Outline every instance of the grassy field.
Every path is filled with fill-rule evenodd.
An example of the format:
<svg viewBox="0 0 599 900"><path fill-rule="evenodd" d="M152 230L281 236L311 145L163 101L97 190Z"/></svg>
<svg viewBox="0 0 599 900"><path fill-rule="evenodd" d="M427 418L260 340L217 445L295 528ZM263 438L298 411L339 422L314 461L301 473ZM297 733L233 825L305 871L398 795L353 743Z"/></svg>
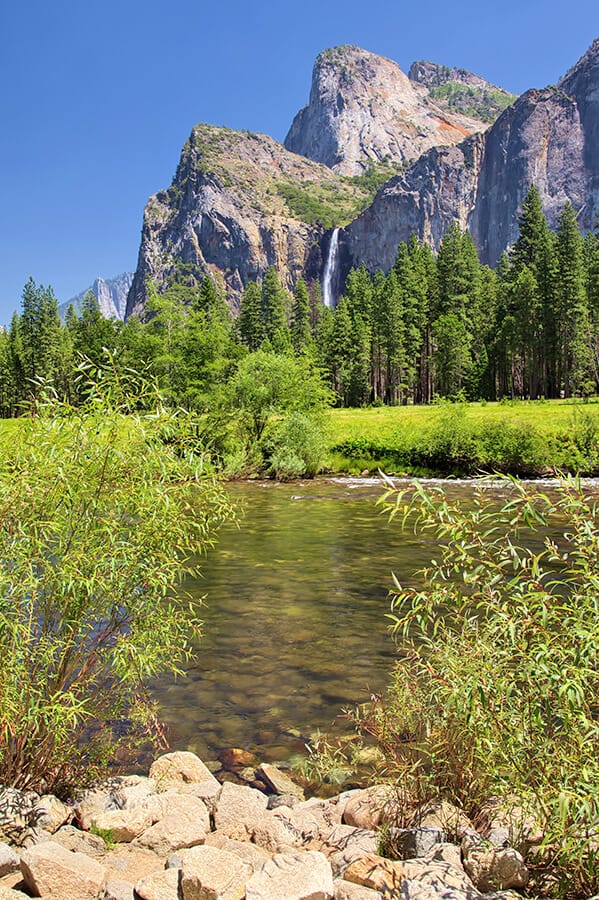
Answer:
<svg viewBox="0 0 599 900"><path fill-rule="evenodd" d="M327 466L331 470L355 473L380 467L390 472L414 474L472 474L482 471L499 471L522 475L545 475L556 469L588 475L599 474L599 401L559 400L555 401L519 401L495 403L443 404L427 406L387 407L360 409L338 409L330 411Z"/></svg>

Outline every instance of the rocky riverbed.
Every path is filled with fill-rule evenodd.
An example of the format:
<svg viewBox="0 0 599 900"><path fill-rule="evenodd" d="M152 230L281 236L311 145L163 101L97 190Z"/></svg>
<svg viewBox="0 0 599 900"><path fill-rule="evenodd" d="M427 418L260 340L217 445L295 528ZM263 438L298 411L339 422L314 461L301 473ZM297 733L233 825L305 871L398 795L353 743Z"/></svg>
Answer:
<svg viewBox="0 0 599 900"><path fill-rule="evenodd" d="M63 900L337 900L374 900L393 897L408 900L513 900L529 881L525 854L543 837L517 806L507 807L490 802L474 823L447 802L410 809L409 817L394 788L384 784L348 791L327 799L304 799L303 791L286 773L269 764L252 768L252 786L226 781L222 784L195 754L176 751L157 758L147 776L120 776L86 791L67 804L52 796L3 788L0 797L0 900L21 900L29 896Z"/></svg>

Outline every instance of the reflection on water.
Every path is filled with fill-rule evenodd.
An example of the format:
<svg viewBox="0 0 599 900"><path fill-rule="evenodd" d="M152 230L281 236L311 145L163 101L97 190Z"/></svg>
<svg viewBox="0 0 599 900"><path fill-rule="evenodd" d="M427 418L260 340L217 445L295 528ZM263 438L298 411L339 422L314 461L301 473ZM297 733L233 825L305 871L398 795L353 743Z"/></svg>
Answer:
<svg viewBox="0 0 599 900"><path fill-rule="evenodd" d="M203 566L203 579L191 585L194 595L207 598L201 612L204 626L196 660L189 666L187 678L154 686L174 749L190 749L210 759L223 747L236 746L253 750L266 759L282 759L303 748L303 740L318 729L326 730L343 707L351 706L383 688L394 659L394 645L387 632L388 592L393 571L402 583L413 582L413 573L431 559L431 540L402 532L398 523L389 524L375 504L384 489L378 481L354 482L334 481L303 484L233 484L230 491L246 510L239 527L227 526ZM466 503L474 488L468 482L449 484L448 493L459 492Z"/></svg>

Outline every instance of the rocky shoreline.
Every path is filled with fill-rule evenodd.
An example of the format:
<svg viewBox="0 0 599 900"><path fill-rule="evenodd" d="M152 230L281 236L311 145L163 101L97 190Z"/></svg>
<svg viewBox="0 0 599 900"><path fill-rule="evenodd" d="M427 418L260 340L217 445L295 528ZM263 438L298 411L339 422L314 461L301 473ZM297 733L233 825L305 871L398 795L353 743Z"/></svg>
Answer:
<svg viewBox="0 0 599 900"><path fill-rule="evenodd" d="M67 805L54 796L0 788L0 900L22 900L29 896L63 900L378 900L385 898L421 900L515 900L528 881L525 853L542 839L537 829L515 804L511 809L490 802L477 818L475 826L461 811L445 802L412 808L408 818L395 788L383 784L346 791L334 797L305 799L302 789L277 767L265 764L254 769L253 786L218 781L198 757L188 751L162 755L152 764L148 776L119 776L84 792Z"/></svg>

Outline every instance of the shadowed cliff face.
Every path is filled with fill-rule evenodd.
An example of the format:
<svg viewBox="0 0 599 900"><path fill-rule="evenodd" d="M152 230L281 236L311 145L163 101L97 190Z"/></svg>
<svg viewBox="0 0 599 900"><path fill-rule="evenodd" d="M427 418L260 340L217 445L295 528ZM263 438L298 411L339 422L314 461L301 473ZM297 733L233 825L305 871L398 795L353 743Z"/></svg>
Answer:
<svg viewBox="0 0 599 900"><path fill-rule="evenodd" d="M455 144L474 132L485 129L486 125L478 120L444 111L430 100L428 89L410 80L394 62L355 47L346 46L326 50L318 56L314 67L309 104L298 113L285 140L287 149L322 163L342 174L353 175L363 174L371 163L386 163L400 166L416 159L426 150L433 146Z"/></svg>
<svg viewBox="0 0 599 900"><path fill-rule="evenodd" d="M430 150L403 174L384 185L369 208L341 234L344 270L363 261L370 268L390 268L398 242L408 240L412 231L436 248L445 230L453 220L470 229L484 263L495 265L502 252L516 239L520 206L531 184L536 183L551 227L555 227L559 213L566 201L572 203L584 231L594 227L599 209L599 41L595 41L587 53L555 88L528 91L504 112L489 130L452 148Z"/></svg>
<svg viewBox="0 0 599 900"><path fill-rule="evenodd" d="M367 200L367 194L323 166L286 151L283 146L267 136L202 125L195 128L184 148L176 175L170 188L151 197L146 207L137 269L127 303L127 317L144 311L148 278L161 290L182 270L199 280L209 271L224 283L229 298L235 307L248 281L261 278L269 266L275 266L284 285L291 289L300 275L310 279L318 279L323 265L319 245L326 227L318 222L318 216L341 216L341 223L350 221Z"/></svg>

